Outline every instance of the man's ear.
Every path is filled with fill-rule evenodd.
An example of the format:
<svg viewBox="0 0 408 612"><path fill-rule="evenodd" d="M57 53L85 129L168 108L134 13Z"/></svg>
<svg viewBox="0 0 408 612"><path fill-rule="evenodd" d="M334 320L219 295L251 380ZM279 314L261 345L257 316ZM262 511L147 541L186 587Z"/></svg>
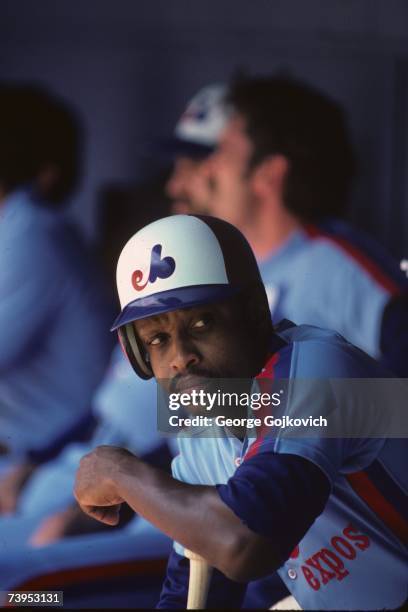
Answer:
<svg viewBox="0 0 408 612"><path fill-rule="evenodd" d="M275 154L267 157L259 163L253 171L251 179L253 191L259 199L269 198L271 195L281 197L283 193L285 181L289 170L289 161L283 154Z"/></svg>

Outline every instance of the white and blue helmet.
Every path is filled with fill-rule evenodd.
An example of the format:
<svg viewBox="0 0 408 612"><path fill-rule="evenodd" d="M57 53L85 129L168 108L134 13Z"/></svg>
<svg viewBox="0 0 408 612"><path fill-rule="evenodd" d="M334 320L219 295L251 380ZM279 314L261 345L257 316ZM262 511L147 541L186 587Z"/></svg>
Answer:
<svg viewBox="0 0 408 612"><path fill-rule="evenodd" d="M176 215L153 222L138 232L127 242L120 255L117 267L117 286L121 308L121 312L112 326L112 331L117 330L124 350L136 372L144 379L152 378L153 373L141 347L131 322L170 311L226 300L247 288L263 286L256 260L247 240L234 226L217 218L191 215Z"/></svg>

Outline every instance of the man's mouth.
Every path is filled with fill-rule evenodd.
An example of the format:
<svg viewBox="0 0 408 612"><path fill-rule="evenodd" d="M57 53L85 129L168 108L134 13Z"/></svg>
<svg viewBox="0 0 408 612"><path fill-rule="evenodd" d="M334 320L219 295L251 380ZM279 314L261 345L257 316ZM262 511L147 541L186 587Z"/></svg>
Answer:
<svg viewBox="0 0 408 612"><path fill-rule="evenodd" d="M172 201L172 210L173 214L183 214L191 212L192 208L191 203L189 200L185 199L177 199Z"/></svg>
<svg viewBox="0 0 408 612"><path fill-rule="evenodd" d="M210 378L199 376L192 375L184 376L176 382L175 387L175 392L180 393L185 393L190 394L194 391L198 391L207 389L210 386L211 382Z"/></svg>

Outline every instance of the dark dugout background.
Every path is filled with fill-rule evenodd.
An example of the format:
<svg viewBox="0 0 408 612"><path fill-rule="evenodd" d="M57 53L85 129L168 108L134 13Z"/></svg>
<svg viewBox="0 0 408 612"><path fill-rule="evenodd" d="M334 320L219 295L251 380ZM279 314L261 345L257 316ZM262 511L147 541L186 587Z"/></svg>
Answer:
<svg viewBox="0 0 408 612"><path fill-rule="evenodd" d="M98 189L104 184L140 181L154 173L161 160L144 155L151 143L169 134L187 99L205 84L228 79L238 68L253 74L262 74L281 69L319 86L344 104L349 113L350 124L360 164L360 174L354 188L350 217L358 226L373 234L398 257L408 256L408 3L404 0L214 0L204 2L184 0L0 0L0 79L39 81L72 102L82 112L88 135L85 154L86 166L81 188L72 204L72 212L90 237L94 237Z"/></svg>

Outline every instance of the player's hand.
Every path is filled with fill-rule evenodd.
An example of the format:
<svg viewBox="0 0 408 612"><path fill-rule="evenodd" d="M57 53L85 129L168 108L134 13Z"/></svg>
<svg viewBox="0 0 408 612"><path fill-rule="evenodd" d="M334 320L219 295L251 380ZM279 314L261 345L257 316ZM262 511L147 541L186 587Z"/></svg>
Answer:
<svg viewBox="0 0 408 612"><path fill-rule="evenodd" d="M16 509L21 489L31 475L35 467L33 464L23 462L15 465L7 470L0 479L0 514L6 514L13 513Z"/></svg>
<svg viewBox="0 0 408 612"><path fill-rule="evenodd" d="M130 458L135 461L134 456L127 450L111 446L100 446L82 458L77 473L74 494L82 510L90 516L108 525L117 525L119 521L119 515L120 507L124 500L118 495L115 479L123 464L128 462Z"/></svg>

